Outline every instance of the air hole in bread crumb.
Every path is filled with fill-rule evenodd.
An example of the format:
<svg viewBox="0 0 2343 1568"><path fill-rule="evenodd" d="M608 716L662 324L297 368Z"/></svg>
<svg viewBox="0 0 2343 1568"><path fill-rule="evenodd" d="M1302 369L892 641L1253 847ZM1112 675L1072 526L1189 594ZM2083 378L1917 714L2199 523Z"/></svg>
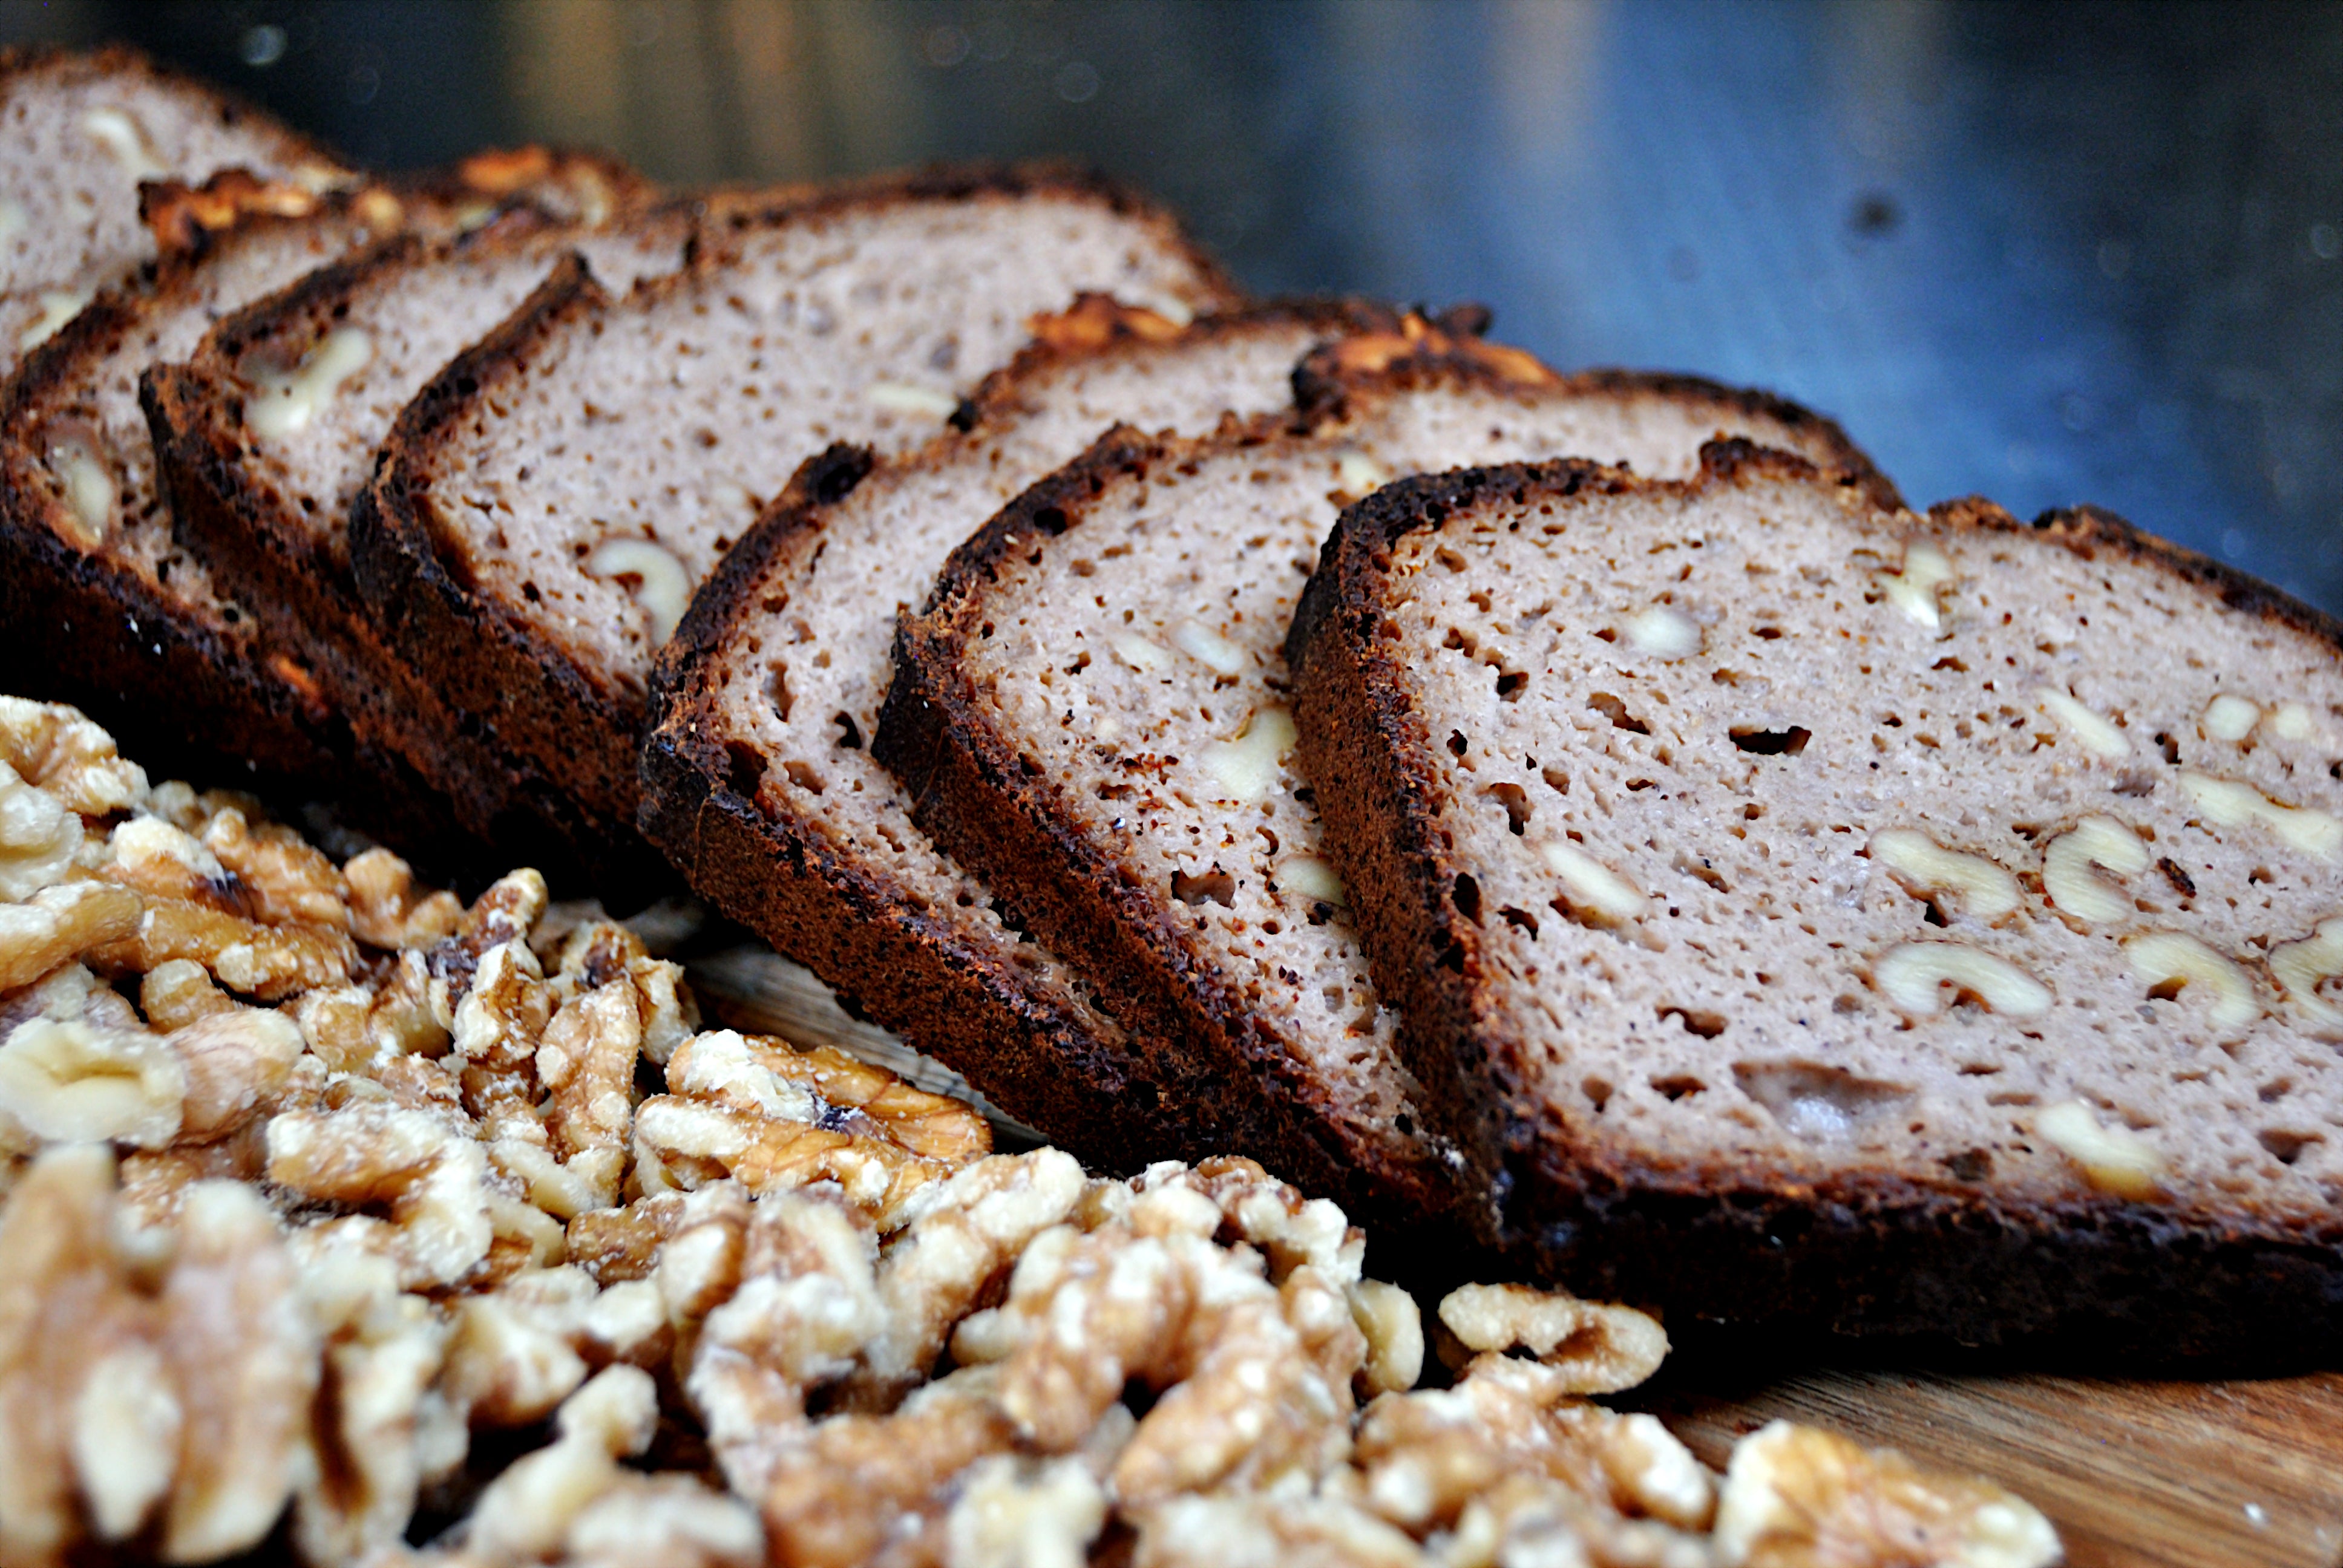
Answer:
<svg viewBox="0 0 2343 1568"><path fill-rule="evenodd" d="M1695 1077L1679 1075L1651 1080L1651 1088L1672 1102L1703 1092L1706 1088L1705 1082Z"/></svg>
<svg viewBox="0 0 2343 1568"><path fill-rule="evenodd" d="M1527 673L1517 671L1501 671L1495 683L1495 692L1500 699L1508 702L1517 701L1528 680Z"/></svg>
<svg viewBox="0 0 2343 1568"><path fill-rule="evenodd" d="M1481 895L1476 880L1467 873L1459 873L1455 879L1452 891L1452 900L1458 912L1478 924L1481 919Z"/></svg>
<svg viewBox="0 0 2343 1568"><path fill-rule="evenodd" d="M1516 907L1507 906L1500 910L1501 918L1508 924L1525 932L1534 939L1538 936L1540 930L1539 922L1534 915Z"/></svg>
<svg viewBox="0 0 2343 1568"><path fill-rule="evenodd" d="M2292 1080L2282 1078L2261 1086L2257 1092L2262 1103L2273 1103L2282 1099L2293 1090Z"/></svg>
<svg viewBox="0 0 2343 1568"><path fill-rule="evenodd" d="M1988 1151L1979 1149L1971 1149L1946 1157L1942 1162L1948 1173L1956 1180L1974 1182L1988 1180L1992 1172L1992 1158Z"/></svg>
<svg viewBox="0 0 2343 1568"><path fill-rule="evenodd" d="M2177 742L2168 733L2158 731L2154 738L2155 744L2158 747L2167 764L2172 766L2178 766L2181 761L2181 755Z"/></svg>
<svg viewBox="0 0 2343 1568"><path fill-rule="evenodd" d="M1559 794L1568 795L1570 788L1570 778L1565 770L1554 767L1546 767L1541 769L1541 776L1544 781Z"/></svg>
<svg viewBox="0 0 2343 1568"><path fill-rule="evenodd" d="M745 798L753 799L766 771L767 760L752 746L740 740L728 744L727 783L734 793Z"/></svg>
<svg viewBox="0 0 2343 1568"><path fill-rule="evenodd" d="M1452 731L1447 742L1447 747L1453 755L1460 759L1464 757L1468 749L1468 743L1460 731Z"/></svg>
<svg viewBox="0 0 2343 1568"><path fill-rule="evenodd" d="M792 760L784 765L786 773L791 782L799 788L815 795L823 793L825 786L821 776L810 766L801 761Z"/></svg>
<svg viewBox="0 0 2343 1568"><path fill-rule="evenodd" d="M1487 788L1483 793L1495 799L1506 812L1511 833L1517 836L1523 835L1526 824L1533 819L1534 811L1525 791L1519 784L1499 783Z"/></svg>
<svg viewBox="0 0 2343 1568"><path fill-rule="evenodd" d="M1638 719L1628 713L1623 701L1614 694L1597 691L1589 698L1588 709L1604 715L1614 727L1634 733L1649 734L1648 727Z"/></svg>
<svg viewBox="0 0 2343 1568"><path fill-rule="evenodd" d="M1614 1085L1607 1081L1597 1076L1591 1076L1583 1081L1581 1087L1582 1092L1598 1113L1603 1111L1614 1091Z"/></svg>
<svg viewBox="0 0 2343 1568"><path fill-rule="evenodd" d="M1745 727L1735 727L1729 732L1733 744L1743 752L1764 756L1784 755L1795 757L1801 754L1811 737L1811 732L1804 727L1794 726L1783 730L1768 730Z"/></svg>
<svg viewBox="0 0 2343 1568"><path fill-rule="evenodd" d="M1772 640L1780 638L1784 634L1780 628L1773 626L1761 626L1754 629L1754 635L1762 639Z"/></svg>
<svg viewBox="0 0 2343 1568"><path fill-rule="evenodd" d="M841 749L861 750L863 743L861 733L853 718L848 713L841 711L834 715L832 722L839 727L840 734L838 744Z"/></svg>
<svg viewBox="0 0 2343 1568"><path fill-rule="evenodd" d="M2300 1134L2272 1129L2258 1133L2258 1141L2269 1154L2282 1164L2290 1166L2296 1163L2308 1144L2323 1141L2318 1134Z"/></svg>
<svg viewBox="0 0 2343 1568"><path fill-rule="evenodd" d="M1216 863L1209 872L1195 876L1175 870L1172 879L1172 890L1175 900L1192 906L1199 906L1209 901L1227 906L1232 903L1235 890L1235 879Z"/></svg>
<svg viewBox="0 0 2343 1568"><path fill-rule="evenodd" d="M1686 1032L1703 1039L1714 1039L1722 1035L1727 1028L1727 1020L1721 1014L1674 1005L1663 1005L1657 1009L1659 1017L1664 1020L1672 1016L1679 1020Z"/></svg>

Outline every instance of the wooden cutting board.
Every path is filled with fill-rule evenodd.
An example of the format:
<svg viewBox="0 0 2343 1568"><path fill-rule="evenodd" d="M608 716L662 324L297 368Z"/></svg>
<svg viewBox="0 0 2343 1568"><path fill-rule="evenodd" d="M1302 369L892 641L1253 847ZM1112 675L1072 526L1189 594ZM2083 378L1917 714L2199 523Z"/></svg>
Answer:
<svg viewBox="0 0 2343 1568"><path fill-rule="evenodd" d="M1704 1462L1722 1469L1734 1441L1775 1418L1788 1418L1901 1450L1926 1465L1993 1477L2040 1507L2056 1524L2075 1568L2337 1568L2343 1563L2343 1372L2278 1380L2202 1382L2087 1380L2036 1374L1987 1376L1871 1370L1811 1372L1729 1393L1668 1389L1641 1402L1665 1420ZM812 974L759 948L736 948L689 962L689 973L707 1010L729 1026L780 1035L806 1045L831 1044L931 1089L984 1103L955 1074L844 1010ZM1039 1141L1033 1131L984 1106L1003 1147L1023 1147Z"/></svg>
<svg viewBox="0 0 2343 1568"><path fill-rule="evenodd" d="M2094 1381L2042 1375L1996 1377L1869 1371L1808 1372L1727 1398L1671 1392L1646 1402L1705 1462L1721 1467L1735 1439L1777 1417L1834 1429L1875 1445L1893 1446L1930 1465L1990 1476L2035 1503L2056 1524L2073 1568L2156 1564L2159 1568L2335 1568L2343 1559L2343 1373L2256 1382L2193 1382Z"/></svg>

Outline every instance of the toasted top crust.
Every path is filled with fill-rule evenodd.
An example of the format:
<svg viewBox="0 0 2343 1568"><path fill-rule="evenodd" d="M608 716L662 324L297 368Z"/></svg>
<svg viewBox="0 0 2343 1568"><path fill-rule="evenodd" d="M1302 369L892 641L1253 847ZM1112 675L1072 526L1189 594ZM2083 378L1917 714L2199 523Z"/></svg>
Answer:
<svg viewBox="0 0 2343 1568"><path fill-rule="evenodd" d="M1148 950L1192 1024L1302 1107L1355 1173L1383 1184L1383 1207L1436 1208L1443 1158L1412 1107L1414 1092L1317 845L1319 821L1306 782L1294 768L1282 635L1319 542L1345 500L1398 474L1490 453L1599 450L1663 470L1689 471L1702 441L1724 427L1808 443L1825 459L1861 458L1824 420L1751 417L1749 398L1618 375L1566 378L1517 351L1414 320L1319 349L1300 381L1325 389L1302 413L1182 442L1119 433L1021 497L951 557L927 612L906 627L878 754L914 779L980 777L970 789L1012 796L1034 836L1015 843L947 826L949 845L998 879L1042 931L1093 966L1126 967L1089 927L1101 917ZM1047 890L1028 882L1077 884L1056 927Z"/></svg>
<svg viewBox="0 0 2343 1568"><path fill-rule="evenodd" d="M1719 442L1693 479L1664 483L1578 463L1466 472L1396 486L1344 514L1292 632L1312 756L1355 757L1338 855L1365 886L1376 970L1401 992L1421 1050L1457 1060L1460 1093L1478 1098L1488 1170L1505 1171L1518 1235L1605 1194L1663 1193L1860 1212L1947 1204L2059 1234L2250 1233L2332 1243L2343 1024L2330 977L2343 970L2343 661L2331 619L2097 512L2048 514L2030 528L1985 502L1952 503L1924 518L1879 508L1788 456Z"/></svg>
<svg viewBox="0 0 2343 1568"><path fill-rule="evenodd" d="M224 166L236 166L317 192L348 178L321 150L265 116L191 80L159 68L134 51L115 47L86 54L8 50L0 58L0 167L6 168L5 195L0 197L0 367L48 337L98 289L121 278L156 253L153 239L140 221L138 183L165 176L198 184Z"/></svg>

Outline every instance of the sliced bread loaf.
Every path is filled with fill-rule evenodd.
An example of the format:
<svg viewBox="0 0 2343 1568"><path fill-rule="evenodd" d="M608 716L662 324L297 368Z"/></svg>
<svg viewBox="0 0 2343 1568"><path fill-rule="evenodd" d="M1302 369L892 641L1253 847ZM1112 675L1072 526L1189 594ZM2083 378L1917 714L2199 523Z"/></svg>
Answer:
<svg viewBox="0 0 2343 1568"><path fill-rule="evenodd" d="M330 196L283 204L297 210L225 215L196 192L156 215L195 248L169 255L142 276L106 292L25 359L0 407L0 637L35 671L27 689L84 707L170 768L198 758L232 759L264 776L324 777L334 753L327 712L300 661L275 656L250 617L174 538L137 392L139 374L156 360L188 354L217 317L275 290L398 223L400 212Z"/></svg>
<svg viewBox="0 0 2343 1568"><path fill-rule="evenodd" d="M1230 298L1229 288L1163 213L1095 180L1051 171L982 170L901 176L806 194L763 207L739 202L716 212L690 267L618 298L579 276L547 287L523 314L447 368L402 417L353 528L359 584L397 648L484 729L502 764L446 750L428 759L461 799L496 768L546 779L589 839L636 843L637 761L652 660L702 579L806 458L843 439L893 455L927 440L984 373L1013 354L1035 314L1062 308L1089 288L1184 317Z"/></svg>
<svg viewBox="0 0 2343 1568"><path fill-rule="evenodd" d="M372 754L398 758L467 743L462 714L440 700L437 680L395 658L361 610L350 567L347 518L401 407L459 352L491 331L557 275L575 287L588 264L620 286L680 264L694 224L690 207L636 202L603 206L598 222L560 220L534 205L500 207L489 223L456 236L407 232L315 272L217 323L182 364L158 364L146 373L143 397L179 538L260 622L269 639L314 675L324 700ZM562 859L564 845L526 836L535 814L513 809L504 792L482 792L458 802L457 821L478 837L502 839L508 853Z"/></svg>
<svg viewBox="0 0 2343 1568"><path fill-rule="evenodd" d="M157 250L140 216L139 183L166 178L198 185L223 168L237 167L316 194L349 177L321 149L276 122L210 88L159 68L132 50L117 47L81 54L52 50L0 49L0 374L61 327L102 289L124 279Z"/></svg>
<svg viewBox="0 0 2343 1568"><path fill-rule="evenodd" d="M783 503L767 511L702 588L655 672L642 767L644 829L699 893L839 988L872 1019L953 1066L1012 1113L1093 1161L1120 1170L1193 1146L1246 1141L1224 1123L1227 1087L1202 1083L1176 1039L1130 1030L1099 1013L1088 990L915 825L910 799L867 749L888 685L896 615L923 602L947 554L995 510L1118 421L1201 431L1228 413L1249 417L1289 404L1292 365L1320 340L1393 326L1389 313L1352 304L1268 305L1180 326L1094 295L1066 314L1036 323L1037 341L976 390L949 430L910 457L872 467L865 451L839 447L801 472Z"/></svg>
<svg viewBox="0 0 2343 1568"><path fill-rule="evenodd" d="M1785 406L1689 382L1559 377L1527 356L1411 320L1404 331L1355 337L1313 356L1301 380L1310 398L1302 412L1187 441L1119 432L1021 497L950 557L927 611L903 628L875 754L903 779L922 825L1095 986L1111 1011L1182 1043L1193 1091L1217 1098L1182 1107L1200 1129L1232 1128L1256 1141L1237 1150L1340 1189L1380 1213L1424 1218L1451 1191L1425 1169L1441 1129L1426 1125L1319 844L1316 807L1290 755L1294 736L1281 643L1291 612L1340 505L1398 474L1493 454L1599 451L1664 472L1688 472L1702 441L1720 429L1762 432L1868 476L1868 467L1828 422Z"/></svg>
<svg viewBox="0 0 2343 1568"><path fill-rule="evenodd" d="M1473 471L1395 485L1343 515L1291 632L1302 749L1378 980L1402 1009L1413 1059L1535 1266L1586 1286L1743 1322L1795 1317L1843 1331L1937 1331L1976 1342L2066 1329L2101 1348L2330 1354L2343 1323L2343 1013L2334 986L2343 969L2343 627L2263 587L2091 511L2047 515L2030 528L1978 501L1916 516L1879 507L1792 457L1719 442L1691 479L1657 482L1582 464Z"/></svg>
<svg viewBox="0 0 2343 1568"><path fill-rule="evenodd" d="M379 809L401 796L352 799L355 785L376 769L351 769L347 730L301 647L266 636L250 609L249 586L228 591L175 538L138 395L138 377L151 364L186 357L217 320L343 256L397 233L451 236L515 194L570 207L634 187L633 176L606 160L523 149L474 157L454 171L319 194L229 170L196 187L149 183L143 193L146 221L160 243L161 258L100 297L28 357L0 401L0 638L40 691L99 714L163 766L209 772L231 762L246 779L338 801L347 816L388 829Z"/></svg>

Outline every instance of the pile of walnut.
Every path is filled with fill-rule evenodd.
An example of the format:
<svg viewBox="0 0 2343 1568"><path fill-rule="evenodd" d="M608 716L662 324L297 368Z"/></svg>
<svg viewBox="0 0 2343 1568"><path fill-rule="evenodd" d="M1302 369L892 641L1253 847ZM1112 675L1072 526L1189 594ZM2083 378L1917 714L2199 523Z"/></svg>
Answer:
<svg viewBox="0 0 2343 1568"><path fill-rule="evenodd" d="M1780 1423L1744 1440L1720 1480L1652 1419L1590 1402L1647 1377L1667 1347L1650 1317L1513 1286L1469 1286L1440 1303L1453 1384L1416 1392L1426 1336L1411 1296L1361 1276L1365 1240L1342 1215L1236 1159L1095 1180L1056 1150L996 1156L976 1114L839 1055L698 1028L679 972L595 909L548 907L541 879L516 871L467 909L378 849L339 867L245 799L147 781L74 710L0 698L0 1564L216 1560L263 1546L321 1564L982 1564L1380 1563L1425 1564L2047 1563L2058 1548L2039 1513L1994 1487L1924 1476L1897 1457Z"/></svg>

